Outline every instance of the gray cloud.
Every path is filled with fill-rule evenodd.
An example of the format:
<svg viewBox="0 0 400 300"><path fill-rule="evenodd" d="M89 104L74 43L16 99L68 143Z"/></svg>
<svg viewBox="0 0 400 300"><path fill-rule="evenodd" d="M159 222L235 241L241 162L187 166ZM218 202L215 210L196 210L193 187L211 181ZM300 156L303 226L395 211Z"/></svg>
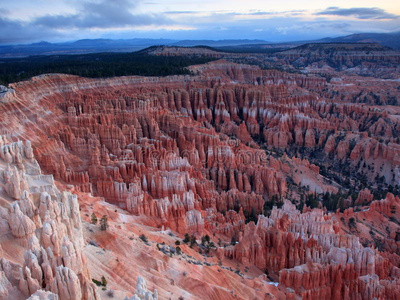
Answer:
<svg viewBox="0 0 400 300"><path fill-rule="evenodd" d="M176 15L183 14L199 14L202 12L198 11L168 11L163 14L172 14L170 15L178 14Z"/></svg>
<svg viewBox="0 0 400 300"><path fill-rule="evenodd" d="M147 25L154 25L169 24L173 22L165 16L157 14L142 14L132 13L131 11L135 9L138 1L118 0L109 1L103 0L99 2L85 1L80 4L77 13L68 15L46 15L33 20L32 24L39 26L51 28L66 29L76 28L81 29L104 28L123 27Z"/></svg>
<svg viewBox="0 0 400 300"><path fill-rule="evenodd" d="M10 13L0 6L0 44L33 42L42 40L53 41L63 41L84 38L129 38L134 37L184 39L229 39L241 38L262 39L276 41L301 40L369 31L386 32L399 30L400 18L379 8L358 8L344 9L336 7L330 7L322 11L316 12L312 21L300 17L311 12L299 10L275 11L250 10L246 12L238 12L226 10L207 11L193 10L172 11L160 13L141 13L138 4L154 4L145 0L65 0L69 6L67 12L52 14L43 14L28 20L10 19ZM329 20L323 16L334 15L347 17L345 21ZM153 24L158 29L138 30L134 28ZM178 28L194 28L189 30L167 30L168 26L162 25L174 25ZM45 6L42 11L46 12Z"/></svg>
<svg viewBox="0 0 400 300"><path fill-rule="evenodd" d="M323 11L315 13L318 15L323 15L346 16L353 16L360 19L396 19L400 16L388 13L384 10L380 8L375 7L369 8L364 7L354 8L345 8L333 7L329 7Z"/></svg>
<svg viewBox="0 0 400 300"><path fill-rule="evenodd" d="M27 22L25 22L18 20L14 20L6 17L9 11L5 9L0 9L0 44L5 44L20 43L28 41L39 40L45 37L54 38L58 36L58 33L51 29L39 30Z"/></svg>
<svg viewBox="0 0 400 300"><path fill-rule="evenodd" d="M103 0L98 1L92 0L87 0L76 2L76 12L71 14L66 14L46 15L34 18L28 21L24 21L16 19L11 19L7 17L8 11L0 7L0 44L18 43L42 40L49 40L57 38L66 39L73 39L73 35L80 36L84 32L89 32L89 30L99 28L103 29L124 28L139 26L172 24L174 22L164 15L135 13L137 6L139 0L115 0L111 1Z"/></svg>
<svg viewBox="0 0 400 300"><path fill-rule="evenodd" d="M32 41L47 40L57 38L61 36L61 34L56 32L52 30L37 30L37 28L32 28L23 24L19 22L11 21L0 17L0 26L1 30L0 35L0 44L6 44L23 43Z"/></svg>
<svg viewBox="0 0 400 300"><path fill-rule="evenodd" d="M166 14L177 15L201 15L207 13L212 15L221 16L270 16L291 15L299 15L304 13L306 11L302 10L295 10L291 11L278 11L280 12L272 11L252 11L245 13L240 12L220 11L168 11L164 13Z"/></svg>

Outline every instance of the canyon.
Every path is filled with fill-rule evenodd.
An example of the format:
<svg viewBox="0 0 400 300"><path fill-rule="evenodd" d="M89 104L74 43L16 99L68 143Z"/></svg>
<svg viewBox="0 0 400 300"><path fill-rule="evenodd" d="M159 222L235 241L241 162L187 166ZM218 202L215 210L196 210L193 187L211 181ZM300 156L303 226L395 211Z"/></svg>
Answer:
<svg viewBox="0 0 400 300"><path fill-rule="evenodd" d="M343 54L344 50L321 52L310 47L291 49L262 60L262 54L232 54L199 48L155 48L150 55L194 55L212 57L216 61L189 67L191 74L160 77L131 76L93 79L63 74L46 74L11 84L0 93L0 222L1 230L0 299L212 299L399 299L400 275L400 162L399 53L376 46ZM262 69L268 61L281 69Z"/></svg>

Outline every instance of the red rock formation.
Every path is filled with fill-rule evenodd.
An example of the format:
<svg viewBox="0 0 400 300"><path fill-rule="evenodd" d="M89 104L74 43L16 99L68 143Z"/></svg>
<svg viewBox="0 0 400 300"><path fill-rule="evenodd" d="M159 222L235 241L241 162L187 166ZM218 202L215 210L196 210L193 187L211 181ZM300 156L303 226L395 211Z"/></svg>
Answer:
<svg viewBox="0 0 400 300"><path fill-rule="evenodd" d="M366 205L373 201L373 194L371 194L370 190L366 188L366 189L363 190L359 192L358 196L355 202L355 205Z"/></svg>
<svg viewBox="0 0 400 300"><path fill-rule="evenodd" d="M59 299L71 300L76 299L83 299L90 300L99 299L96 289L91 281L90 275L83 252L83 242L82 225L79 210L79 205L76 196L66 192L60 193L55 186L51 175L42 175L36 161L32 155L32 150L30 144L20 142L8 144L3 140L2 149L10 150L0 164L2 177L0 184L9 195L2 197L2 201L10 202L8 216L0 215L0 223L5 225L2 231L2 260L0 266L0 274L4 275L0 290L3 295L13 295L14 299L25 299L31 295L30 299L56 299L55 293ZM8 189L10 182L19 188ZM53 294L38 291L42 289L50 290ZM24 185L20 184L20 178L24 178ZM13 262L9 261L5 257L11 258ZM7 167L3 169L6 161ZM9 199L20 199L15 201ZM21 249L15 252L20 246Z"/></svg>
<svg viewBox="0 0 400 300"><path fill-rule="evenodd" d="M342 214L327 214L325 209L304 208L302 213L286 200L282 209L273 208L269 217L259 216L257 224L245 222L264 212L265 202L284 200L287 196L296 202L296 190L308 186L311 192L338 192L338 186L320 175L328 168L337 168L337 164L365 175L369 183L382 174L387 184L395 184L399 180L400 147L396 137L400 126L396 107L392 110L357 104L354 94L367 87L359 86L349 93L348 87L314 76L286 73L219 61L210 64L190 67L198 76L173 76L162 78L129 77L105 79L84 79L73 76L58 75L40 76L26 82L13 84L14 92L4 97L0 111L8 117L0 120L1 132L31 142L8 143L0 137L0 179L4 194L1 200L9 206L0 208L0 229L27 251L23 259L20 251L17 265L5 261L0 270L0 296L16 292L19 297L41 297L43 289L59 295L60 299L93 299L97 297L82 253L83 239L77 199L72 194L59 192L52 177L41 174L38 164L64 187L104 198L112 209L107 214L122 208L153 228L172 230L175 234L214 235L223 245L232 240L239 243L216 250L242 265L266 270L288 299L357 299L382 298L395 299L399 270L397 230L395 222L374 232L371 219L383 224L400 213L399 199L390 194L383 200L375 201L368 190L360 191L356 205L371 205L367 208L348 209ZM381 246L375 237L389 231L386 245ZM159 262L155 268L159 273L166 261ZM122 229L126 216L115 222ZM254 291L263 285L254 281ZM220 291L223 299L229 293Z"/></svg>
<svg viewBox="0 0 400 300"><path fill-rule="evenodd" d="M390 275L397 268L378 253L369 248L364 248L356 236L341 234L335 217L326 215L318 208L302 214L287 200L282 209L273 208L270 218L259 216L257 227L253 222L247 224L238 244L230 248L225 248L225 255L236 259L247 266L255 265L270 272L270 276L278 276L281 289L293 290L304 299L368 299L375 297L392 299L392 287L387 285L387 280L397 280L396 276ZM385 200L372 202L377 204L371 205L371 209L375 209L383 213L388 213L385 207L394 201L391 195ZM371 282L370 278L374 278Z"/></svg>

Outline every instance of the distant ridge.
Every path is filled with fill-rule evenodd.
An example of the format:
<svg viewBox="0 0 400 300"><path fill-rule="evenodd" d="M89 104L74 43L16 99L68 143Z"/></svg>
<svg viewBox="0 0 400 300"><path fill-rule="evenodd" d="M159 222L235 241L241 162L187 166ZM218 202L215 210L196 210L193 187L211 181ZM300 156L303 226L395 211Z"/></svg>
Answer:
<svg viewBox="0 0 400 300"><path fill-rule="evenodd" d="M196 46L207 46L214 47L229 46L248 45L267 44L272 42L261 40L254 39L256 40L240 39L235 39L233 40L184 40L171 44L174 46L183 46L187 47Z"/></svg>
<svg viewBox="0 0 400 300"><path fill-rule="evenodd" d="M284 48L290 48L300 45L310 43L332 43L336 42L349 43L378 43L396 50L400 50L400 31L393 33L364 33L356 34L340 37L306 41L297 41L281 43L274 43L257 39L238 39L216 40L181 40L140 38L126 39L85 39L74 41L59 43L51 43L44 41L30 44L8 45L0 46L0 58L7 58L24 57L36 55L87 54L88 53L109 52L132 52L141 50L149 47L158 45L190 47L197 46L206 46L218 48L222 50L232 50L240 52L242 48L247 50L244 52L258 51L267 49Z"/></svg>
<svg viewBox="0 0 400 300"><path fill-rule="evenodd" d="M400 50L400 32L396 32L392 33L364 33L352 34L347 36L332 38L324 38L319 40L313 41L309 41L316 43L330 43L334 42L351 43L378 43L382 45L382 46L386 46L396 50Z"/></svg>

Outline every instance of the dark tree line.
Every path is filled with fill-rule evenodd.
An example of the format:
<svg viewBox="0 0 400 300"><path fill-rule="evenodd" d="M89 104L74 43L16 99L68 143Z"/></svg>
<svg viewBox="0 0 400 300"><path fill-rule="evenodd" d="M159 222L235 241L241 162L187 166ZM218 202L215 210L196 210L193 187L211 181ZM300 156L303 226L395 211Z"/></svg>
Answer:
<svg viewBox="0 0 400 300"><path fill-rule="evenodd" d="M171 75L190 74L190 72L186 67L197 64L202 64L215 59L205 57L196 57L182 56L172 57L156 56L150 55L144 52L135 52L131 53L102 53L77 55L32 56L32 57L8 59L0 59L0 84L5 85L27 79L41 74L50 73L62 73L94 78L120 76L136 75L147 76L164 76Z"/></svg>

